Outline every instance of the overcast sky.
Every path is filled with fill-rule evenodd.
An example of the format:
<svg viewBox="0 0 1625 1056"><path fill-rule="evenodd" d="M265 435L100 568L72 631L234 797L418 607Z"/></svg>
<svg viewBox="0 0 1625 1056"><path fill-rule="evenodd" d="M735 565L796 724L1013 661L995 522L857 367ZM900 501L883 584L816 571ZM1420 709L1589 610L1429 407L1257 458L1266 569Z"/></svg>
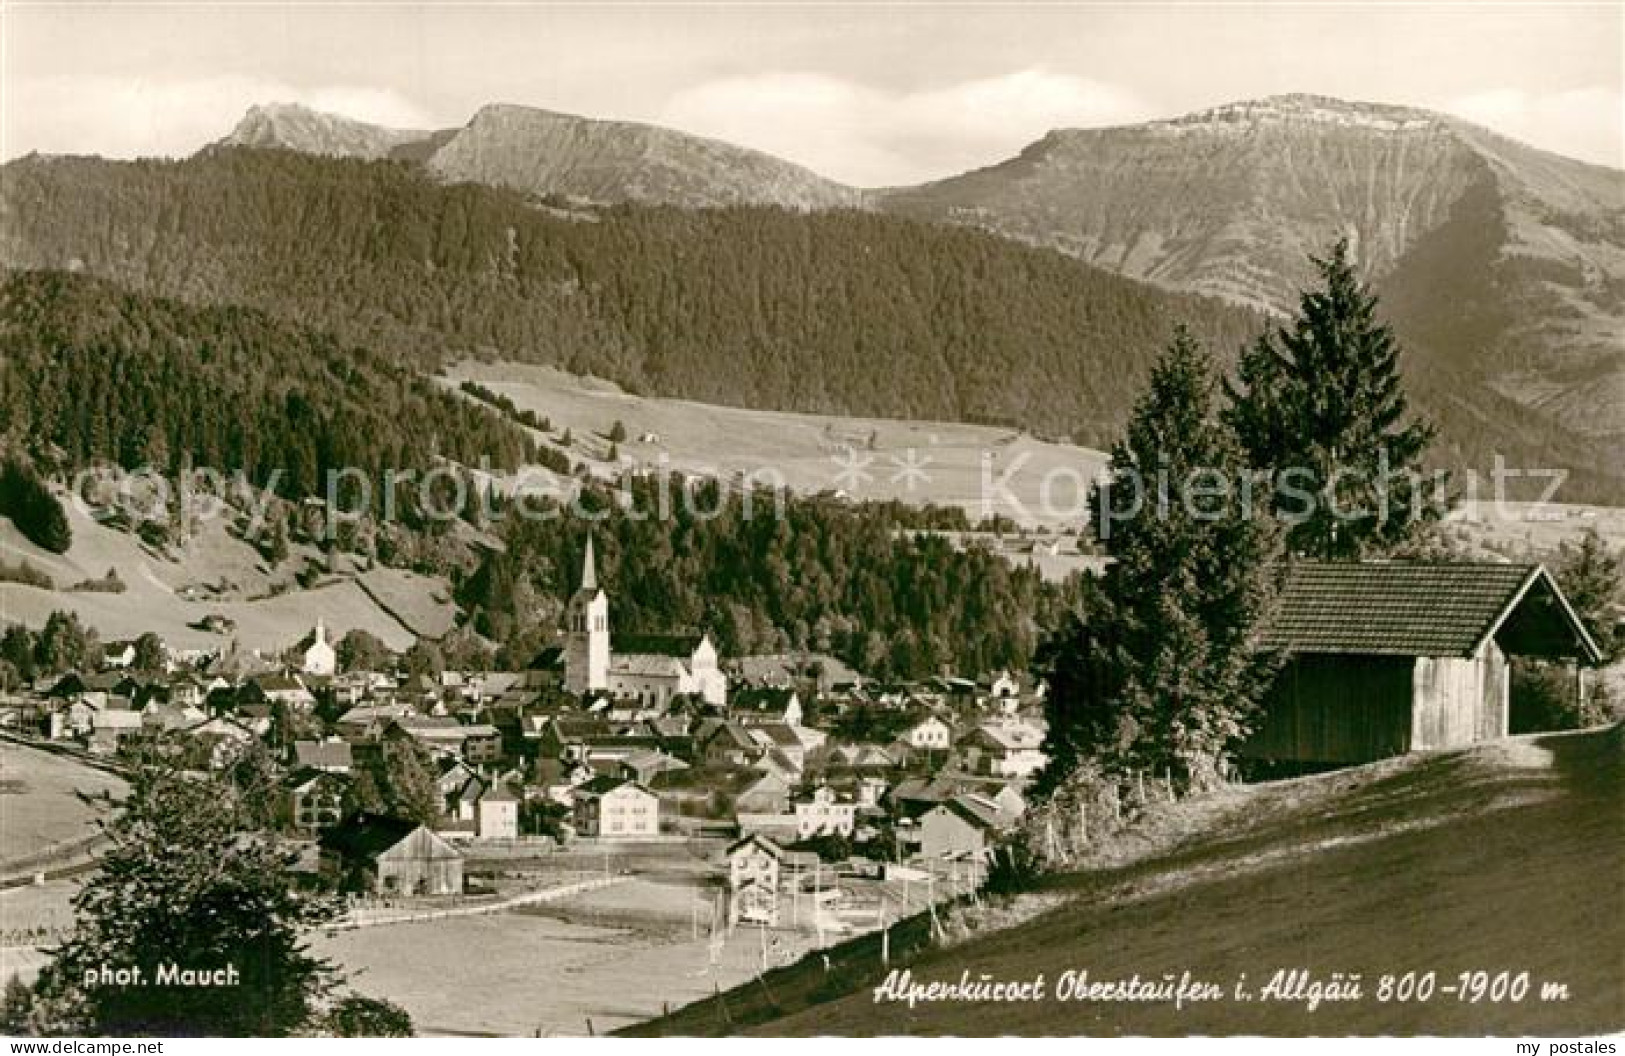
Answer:
<svg viewBox="0 0 1625 1056"><path fill-rule="evenodd" d="M275 4L35 4L5 0L0 157L37 150L122 156L186 154L224 133L255 102L293 101L402 128L460 126L483 102L508 101L593 116L651 121L764 149L850 183L870 186L920 181L1000 160L1054 127L1088 127L1170 116L1225 102L1291 91L1417 105L1458 114L1543 148L1625 168L1625 17L1622 3L1421 4L797 5L788 4L416 6Z"/></svg>

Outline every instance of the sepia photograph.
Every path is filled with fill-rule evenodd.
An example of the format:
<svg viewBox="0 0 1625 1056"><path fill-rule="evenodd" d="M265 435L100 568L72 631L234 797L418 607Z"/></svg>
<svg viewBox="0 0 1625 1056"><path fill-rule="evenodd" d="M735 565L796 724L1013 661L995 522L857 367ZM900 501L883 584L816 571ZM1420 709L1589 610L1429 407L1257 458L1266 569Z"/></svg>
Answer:
<svg viewBox="0 0 1625 1056"><path fill-rule="evenodd" d="M1625 1045L1625 1L963 0L0 0L0 1028L7 1054L203 1054L225 1038L279 1039L273 1047L596 1045L596 1038L1086 1038L1105 1052L1327 1050L1366 1038L1413 1051L1620 1056Z"/></svg>

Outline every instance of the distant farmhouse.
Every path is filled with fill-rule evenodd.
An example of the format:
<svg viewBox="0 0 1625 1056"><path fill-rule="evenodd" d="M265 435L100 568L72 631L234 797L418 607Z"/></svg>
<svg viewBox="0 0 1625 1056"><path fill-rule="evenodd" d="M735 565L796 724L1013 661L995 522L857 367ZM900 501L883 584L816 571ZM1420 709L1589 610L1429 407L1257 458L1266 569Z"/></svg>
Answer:
<svg viewBox="0 0 1625 1056"><path fill-rule="evenodd" d="M1356 764L1417 750L1453 748L1508 735L1510 706L1508 656L1524 656L1596 665L1601 652L1544 567L1503 564L1395 562L1343 563L1303 562L1294 565L1260 643L1288 657L1266 701L1262 724L1241 752L1246 757L1291 763Z"/></svg>
<svg viewBox="0 0 1625 1056"><path fill-rule="evenodd" d="M717 707L726 705L728 680L718 665L718 654L708 635L671 635L611 636L608 594L598 585L593 544L589 536L584 557L581 585L572 597L566 611L565 688L580 696L602 692L661 709L678 695L694 695Z"/></svg>

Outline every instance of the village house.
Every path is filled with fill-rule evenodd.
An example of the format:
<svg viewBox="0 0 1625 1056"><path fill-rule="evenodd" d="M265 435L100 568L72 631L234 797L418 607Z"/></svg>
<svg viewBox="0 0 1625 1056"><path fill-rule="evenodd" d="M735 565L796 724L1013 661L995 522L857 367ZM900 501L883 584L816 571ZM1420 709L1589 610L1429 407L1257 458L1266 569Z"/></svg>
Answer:
<svg viewBox="0 0 1625 1056"><path fill-rule="evenodd" d="M168 687L169 703L184 708L202 708L208 693L203 683L196 676L189 673L183 673L171 680Z"/></svg>
<svg viewBox="0 0 1625 1056"><path fill-rule="evenodd" d="M502 745L500 734L493 726L464 724L452 718L415 715L407 715L393 721L386 731L386 736L403 735L418 743L433 756L458 756L473 766L497 761L502 755Z"/></svg>
<svg viewBox="0 0 1625 1056"><path fill-rule="evenodd" d="M88 745L90 751L96 754L109 755L116 753L122 740L140 734L143 729L143 714L126 708L108 707L94 713Z"/></svg>
<svg viewBox="0 0 1625 1056"><path fill-rule="evenodd" d="M280 703L300 711L308 711L315 707L315 697L297 676L282 674L265 674L249 679L241 688L238 695L239 703L260 700L272 703Z"/></svg>
<svg viewBox="0 0 1625 1056"><path fill-rule="evenodd" d="M203 754L210 769L220 770L242 756L242 752L260 736L255 730L233 718L217 716L189 728L185 732Z"/></svg>
<svg viewBox="0 0 1625 1056"><path fill-rule="evenodd" d="M131 640L105 642L102 647L102 667L109 669L127 669L134 663L136 655L136 643Z"/></svg>
<svg viewBox="0 0 1625 1056"><path fill-rule="evenodd" d="M749 766L764 754L765 749L749 732L744 726L734 722L723 722L715 725L708 737L701 742L702 758L707 766Z"/></svg>
<svg viewBox="0 0 1625 1056"><path fill-rule="evenodd" d="M338 824L343 820L345 798L348 791L348 780L340 774L308 768L298 768L283 777L283 785L287 799L289 819L294 828L312 835Z"/></svg>
<svg viewBox="0 0 1625 1056"><path fill-rule="evenodd" d="M788 850L770 837L751 832L727 848L729 896L728 917L731 924L747 923L773 927L781 923L782 894L796 889L803 875L820 867L817 855L810 852Z"/></svg>
<svg viewBox="0 0 1625 1056"><path fill-rule="evenodd" d="M353 769L354 763L352 747L348 742L336 738L322 741L306 740L296 741L294 745L294 761L296 767L337 774L347 774Z"/></svg>
<svg viewBox="0 0 1625 1056"><path fill-rule="evenodd" d="M738 722L751 725L764 724L799 726L803 722L804 712L800 697L793 689L767 687L742 690L734 695L729 708L730 717Z"/></svg>
<svg viewBox="0 0 1625 1056"><path fill-rule="evenodd" d="M805 769L809 752L818 748L827 740L827 735L822 732L805 727L799 727L784 723L764 723L744 727L745 731L765 752L779 752L797 774Z"/></svg>
<svg viewBox="0 0 1625 1056"><path fill-rule="evenodd" d="M519 838L519 818L521 799L507 781L496 781L478 798L476 814L476 834L480 839L513 841Z"/></svg>
<svg viewBox="0 0 1625 1056"><path fill-rule="evenodd" d="M640 783L607 776L599 776L574 790L574 821L576 831L580 836L609 839L635 839L656 836L659 832L659 798Z"/></svg>
<svg viewBox="0 0 1625 1056"><path fill-rule="evenodd" d="M775 747L769 747L754 761L753 768L761 772L775 775L792 784L800 783L804 768L797 760Z"/></svg>
<svg viewBox="0 0 1625 1056"><path fill-rule="evenodd" d="M363 703L351 708L338 717L333 724L336 733L344 739L353 743L358 740L377 739L395 720L415 716L419 713L410 705L399 701L376 701Z"/></svg>
<svg viewBox="0 0 1625 1056"><path fill-rule="evenodd" d="M1261 636L1261 644L1288 657L1265 702L1262 723L1241 750L1245 757L1294 764L1357 764L1412 751L1458 747L1508 734L1511 702L1508 656L1526 656L1594 666L1601 652L1549 573L1539 565L1398 562L1330 563L1305 561L1292 565L1273 618Z"/></svg>
<svg viewBox="0 0 1625 1056"><path fill-rule="evenodd" d="M689 765L682 760L653 749L639 749L619 761L620 776L639 783L647 785L660 774L672 771L689 769Z"/></svg>
<svg viewBox="0 0 1625 1056"><path fill-rule="evenodd" d="M1001 778L1026 778L1043 768L1046 758L1042 751L1043 733L1034 726L1021 722L999 722L980 725L965 739L964 752L968 770Z"/></svg>
<svg viewBox="0 0 1625 1056"><path fill-rule="evenodd" d="M952 747L953 737L953 730L946 722L936 715L928 715L907 729L902 735L902 740L915 750L936 751L945 751Z"/></svg>
<svg viewBox="0 0 1625 1056"><path fill-rule="evenodd" d="M791 785L783 775L771 772L761 772L750 780L748 784L739 791L734 800L735 811L745 813L782 815L789 813Z"/></svg>
<svg viewBox="0 0 1625 1056"><path fill-rule="evenodd" d="M452 895L462 893L464 885L464 857L460 851L422 825L408 820L371 814L359 814L324 832L319 838L324 873L338 880L342 889L392 895Z"/></svg>
<svg viewBox="0 0 1625 1056"><path fill-rule="evenodd" d="M530 716L539 755L543 757L574 761L584 760L590 742L614 736L614 727L606 720L598 717L575 714L559 714L546 716Z"/></svg>
<svg viewBox="0 0 1625 1056"><path fill-rule="evenodd" d="M804 840L823 835L837 835L850 838L855 830L857 804L849 800L842 800L833 789L826 785L814 790L810 797L796 802L794 808L798 838Z"/></svg>
<svg viewBox="0 0 1625 1056"><path fill-rule="evenodd" d="M919 857L927 859L983 859L990 853L1007 821L997 804L981 796L968 794L955 796L935 806L919 817L917 827Z"/></svg>
<svg viewBox="0 0 1625 1056"><path fill-rule="evenodd" d="M155 698L139 710L145 730L161 732L185 729L205 720L207 716L203 710L194 706L185 706L167 702Z"/></svg>

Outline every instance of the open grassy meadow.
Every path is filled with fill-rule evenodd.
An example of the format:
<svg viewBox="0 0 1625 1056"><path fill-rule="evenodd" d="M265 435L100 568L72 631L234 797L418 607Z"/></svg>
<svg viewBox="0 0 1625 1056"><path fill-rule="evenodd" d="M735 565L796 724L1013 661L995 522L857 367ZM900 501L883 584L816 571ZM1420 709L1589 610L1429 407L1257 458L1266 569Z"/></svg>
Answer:
<svg viewBox="0 0 1625 1056"><path fill-rule="evenodd" d="M1044 441L1017 429L944 422L848 417L755 410L630 394L607 382L533 365L469 361L458 363L441 379L449 385L472 380L549 420L556 440L566 428L571 433L570 455L597 470L608 470L609 432L620 421L628 437L615 446L621 467L660 467L700 475L779 480L798 493L843 492L857 500L896 500L963 507L974 521L995 513L1029 526L1079 527L1089 484L1105 462L1103 453L1069 444Z"/></svg>
<svg viewBox="0 0 1625 1056"><path fill-rule="evenodd" d="M98 524L71 502L65 504L74 541L66 555L48 554L25 539L6 518L0 518L0 559L12 564L24 562L51 577L55 590L0 581L0 623L19 622L38 629L55 609L74 612L105 641L134 638L147 631L157 632L171 649L220 649L230 639L194 626L206 616L221 615L235 623L235 638L242 648L274 652L298 642L321 616L336 639L351 628L368 630L396 650L406 650L421 634L436 638L451 628L456 610L444 581L393 569L325 576L306 591L293 582L292 564L271 570L253 547L232 535L222 520L200 522L186 544L161 552L131 533ZM70 589L78 583L103 577L113 569L126 588L116 593Z"/></svg>
<svg viewBox="0 0 1625 1056"><path fill-rule="evenodd" d="M313 947L348 971L355 989L399 1003L410 1013L420 1035L585 1035L605 1032L639 1022L749 980L761 969L764 943L758 931L742 929L726 939L714 959L706 927L694 938L695 920L707 921L709 897L692 884L633 880L554 903L494 915L373 927L318 937ZM779 967L801 956L807 937L775 932L765 942L769 965Z"/></svg>

